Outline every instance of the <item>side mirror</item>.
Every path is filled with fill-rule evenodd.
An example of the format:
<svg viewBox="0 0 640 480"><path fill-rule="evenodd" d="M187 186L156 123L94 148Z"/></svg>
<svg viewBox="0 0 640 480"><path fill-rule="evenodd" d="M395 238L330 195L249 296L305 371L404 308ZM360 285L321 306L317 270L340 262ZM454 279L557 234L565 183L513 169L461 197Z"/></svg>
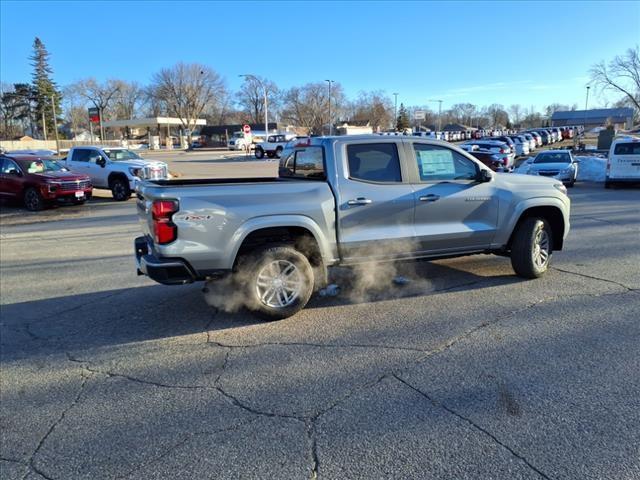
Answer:
<svg viewBox="0 0 640 480"><path fill-rule="evenodd" d="M96 164L103 168L106 166L106 160L102 157L101 157L96 160Z"/></svg>
<svg viewBox="0 0 640 480"><path fill-rule="evenodd" d="M22 176L22 174L19 170L15 169L10 169L7 173L11 175L18 176L18 177Z"/></svg>
<svg viewBox="0 0 640 480"><path fill-rule="evenodd" d="M577 159L575 159L574 158L573 163L577 164L581 163L581 160Z"/></svg>
<svg viewBox="0 0 640 480"><path fill-rule="evenodd" d="M483 183L485 183L491 181L492 177L492 175L488 170L484 169L480 169L478 173L477 178L478 182Z"/></svg>

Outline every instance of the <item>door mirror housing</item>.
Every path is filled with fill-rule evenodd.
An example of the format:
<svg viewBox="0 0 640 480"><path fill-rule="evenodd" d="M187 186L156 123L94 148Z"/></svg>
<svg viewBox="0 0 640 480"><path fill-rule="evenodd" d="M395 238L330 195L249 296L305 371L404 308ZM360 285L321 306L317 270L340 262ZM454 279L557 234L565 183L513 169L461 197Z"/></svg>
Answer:
<svg viewBox="0 0 640 480"><path fill-rule="evenodd" d="M100 158L96 159L96 164L103 168L106 166L106 160L102 157L98 157Z"/></svg>
<svg viewBox="0 0 640 480"><path fill-rule="evenodd" d="M13 168L7 171L9 172L6 172L10 175L21 177L22 175L22 173L17 169Z"/></svg>
<svg viewBox="0 0 640 480"><path fill-rule="evenodd" d="M492 175L488 170L484 169L480 169L477 176L477 181L483 183L490 182L493 176Z"/></svg>

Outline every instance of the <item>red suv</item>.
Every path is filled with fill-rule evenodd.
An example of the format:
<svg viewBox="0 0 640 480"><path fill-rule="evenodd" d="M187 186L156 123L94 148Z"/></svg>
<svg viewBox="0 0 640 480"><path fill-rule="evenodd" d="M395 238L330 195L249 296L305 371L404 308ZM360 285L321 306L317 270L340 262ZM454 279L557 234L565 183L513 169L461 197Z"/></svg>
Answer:
<svg viewBox="0 0 640 480"><path fill-rule="evenodd" d="M51 158L28 155L1 155L0 160L0 197L7 199L16 199L23 202L26 208L33 211L40 210L48 204L60 202L71 202L77 204L82 204L91 197L93 188L89 176L70 172Z"/></svg>

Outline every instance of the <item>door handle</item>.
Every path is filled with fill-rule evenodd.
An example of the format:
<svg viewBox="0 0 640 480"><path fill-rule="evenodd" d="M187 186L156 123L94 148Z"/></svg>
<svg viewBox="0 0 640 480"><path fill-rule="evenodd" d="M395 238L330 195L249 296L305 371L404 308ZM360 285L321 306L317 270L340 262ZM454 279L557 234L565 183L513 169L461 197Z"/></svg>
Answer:
<svg viewBox="0 0 640 480"><path fill-rule="evenodd" d="M373 200L362 197L357 197L359 198L353 199L348 201L347 204L352 206L359 205L364 205L371 204Z"/></svg>
<svg viewBox="0 0 640 480"><path fill-rule="evenodd" d="M437 201L440 197L439 195L431 194L428 195L419 197L419 200L425 202L432 202Z"/></svg>

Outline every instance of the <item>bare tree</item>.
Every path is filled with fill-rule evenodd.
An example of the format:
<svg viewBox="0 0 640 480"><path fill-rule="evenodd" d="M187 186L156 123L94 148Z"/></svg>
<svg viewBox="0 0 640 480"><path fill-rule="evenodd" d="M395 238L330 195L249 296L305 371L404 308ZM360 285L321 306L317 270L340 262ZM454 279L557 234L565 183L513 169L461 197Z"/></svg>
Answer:
<svg viewBox="0 0 640 480"><path fill-rule="evenodd" d="M279 108L280 98L279 89L275 83L260 77L246 76L239 92L236 93L236 98L241 110L247 115L247 120L251 123L259 123L264 121L264 91L266 88L269 113L274 117Z"/></svg>
<svg viewBox="0 0 640 480"><path fill-rule="evenodd" d="M114 80L113 83L117 87L118 92L114 99L111 109L113 116L117 119L130 119L135 117L144 99L144 91L140 85L136 82L129 82L121 80Z"/></svg>
<svg viewBox="0 0 640 480"><path fill-rule="evenodd" d="M196 63L187 64L180 62L172 67L163 69L153 75L151 87L152 96L158 101L164 105L168 113L179 118L184 130L193 130L196 124L196 120L202 115L205 110L215 104L224 88L224 83L219 74L209 67Z"/></svg>
<svg viewBox="0 0 640 480"><path fill-rule="evenodd" d="M368 121L371 127L375 129L379 127L385 129L394 126L394 104L391 98L386 95L383 91L373 91L371 92L360 92L358 99L356 101L349 104L349 119L355 121Z"/></svg>
<svg viewBox="0 0 640 480"><path fill-rule="evenodd" d="M108 80L104 83L100 83L93 78L87 78L79 81L69 87L69 90L74 94L88 101L93 106L99 109L100 115L100 131L101 139L105 139L104 133L103 122L105 113L119 92L120 88L120 82L116 80Z"/></svg>
<svg viewBox="0 0 640 480"><path fill-rule="evenodd" d="M603 91L608 90L619 92L625 95L634 107L640 111L640 50L638 46L627 50L626 54L616 56L610 61L608 65L603 61L596 64L590 70L591 78L592 82Z"/></svg>
<svg viewBox="0 0 640 480"><path fill-rule="evenodd" d="M283 104L282 119L295 125L308 128L312 133L321 133L329 118L328 87L326 83L320 82L307 84L301 87L294 87L287 91L283 99ZM337 119L344 105L344 95L342 87L339 83L333 83L331 90L332 114Z"/></svg>
<svg viewBox="0 0 640 480"><path fill-rule="evenodd" d="M509 108L509 114L512 122L516 125L520 125L521 120L523 116L523 110L520 104L512 104Z"/></svg>

